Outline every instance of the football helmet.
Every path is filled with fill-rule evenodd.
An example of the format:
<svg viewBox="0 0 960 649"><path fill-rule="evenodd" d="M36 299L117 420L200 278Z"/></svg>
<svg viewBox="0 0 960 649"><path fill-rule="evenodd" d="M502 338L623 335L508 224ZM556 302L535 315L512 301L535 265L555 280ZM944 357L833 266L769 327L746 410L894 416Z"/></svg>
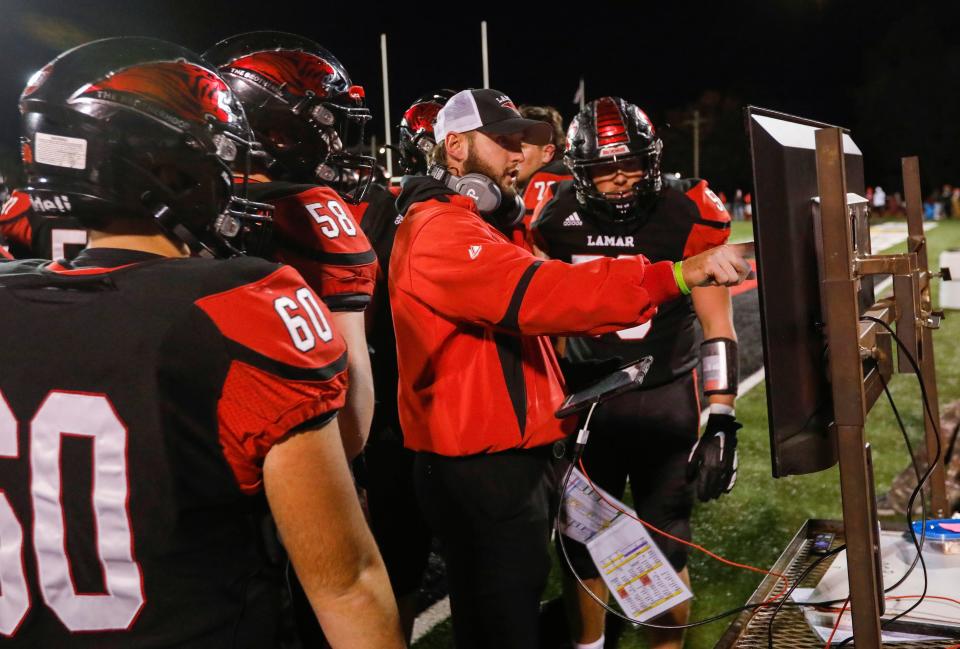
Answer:
<svg viewBox="0 0 960 649"><path fill-rule="evenodd" d="M350 197L355 203L361 200L372 178L375 161L373 157L349 152L348 147L362 141L364 126L371 117L362 87L353 84L346 69L329 51L310 39L285 32L260 31L237 35L219 42L205 53L204 57L217 67L244 106L252 128L265 151L260 166L273 178L297 182L339 185L345 177L355 176L360 179Z"/></svg>
<svg viewBox="0 0 960 649"><path fill-rule="evenodd" d="M114 219L153 219L167 236L188 244L195 252L227 256L242 252L248 243L268 230L271 206L246 202L242 185L235 191L231 175L232 166L247 158L256 145L241 106L226 83L196 54L175 44L148 38L124 37L94 41L65 52L34 74L19 99L22 127L21 151L27 177L24 190L39 213L45 205L62 205L88 229L105 229Z"/></svg>
<svg viewBox="0 0 960 649"><path fill-rule="evenodd" d="M663 189L660 167L662 142L656 135L653 125L645 113L635 105L617 97L604 97L588 103L570 124L567 135L567 148L563 157L574 177L574 184L579 202L591 212L615 220L625 220L638 216L642 210ZM626 191L617 193L603 193L597 189L594 178L608 169L614 171L619 166L644 171L643 176Z"/></svg>
<svg viewBox="0 0 960 649"><path fill-rule="evenodd" d="M403 175L423 175L427 173L429 156L436 143L434 132L434 122L440 110L456 92L449 89L441 89L421 96L406 110L400 123L398 148L399 152L398 164Z"/></svg>

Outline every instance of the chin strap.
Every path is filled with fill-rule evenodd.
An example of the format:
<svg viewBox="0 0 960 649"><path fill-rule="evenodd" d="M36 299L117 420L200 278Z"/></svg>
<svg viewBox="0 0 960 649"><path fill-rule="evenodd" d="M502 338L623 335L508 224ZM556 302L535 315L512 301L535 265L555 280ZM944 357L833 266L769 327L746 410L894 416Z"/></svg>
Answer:
<svg viewBox="0 0 960 649"><path fill-rule="evenodd" d="M176 243L184 243L194 255L201 257L212 258L220 256L211 246L201 240L192 232L173 218L172 210L166 205L161 204L153 207L151 211L155 222L162 233Z"/></svg>

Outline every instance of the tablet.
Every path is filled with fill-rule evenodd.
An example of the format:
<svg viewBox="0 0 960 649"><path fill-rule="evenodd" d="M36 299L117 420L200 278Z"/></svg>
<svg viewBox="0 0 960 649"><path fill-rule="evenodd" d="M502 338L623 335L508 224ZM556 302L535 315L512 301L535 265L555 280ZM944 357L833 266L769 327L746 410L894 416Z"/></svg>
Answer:
<svg viewBox="0 0 960 649"><path fill-rule="evenodd" d="M556 418L564 418L588 408L591 404L606 401L623 393L640 387L653 363L653 356L646 356L633 363L623 367L584 389L575 393L569 394L555 414Z"/></svg>

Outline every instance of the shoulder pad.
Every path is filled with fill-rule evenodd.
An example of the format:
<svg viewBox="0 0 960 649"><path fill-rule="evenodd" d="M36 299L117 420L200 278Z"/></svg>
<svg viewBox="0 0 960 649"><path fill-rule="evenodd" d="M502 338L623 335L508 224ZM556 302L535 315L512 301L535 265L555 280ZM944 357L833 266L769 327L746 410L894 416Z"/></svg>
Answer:
<svg viewBox="0 0 960 649"><path fill-rule="evenodd" d="M721 223L729 223L731 219L723 203L709 187L705 180L700 180L685 192L688 197L695 203L699 211L700 218L706 221Z"/></svg>
<svg viewBox="0 0 960 649"><path fill-rule="evenodd" d="M343 343L330 326L328 312L297 271L291 267L273 265L273 272L261 278L222 292L200 298L195 303L213 322L224 337L260 356L293 368L313 370L323 367L343 355ZM244 268L246 272L261 270L256 268Z"/></svg>

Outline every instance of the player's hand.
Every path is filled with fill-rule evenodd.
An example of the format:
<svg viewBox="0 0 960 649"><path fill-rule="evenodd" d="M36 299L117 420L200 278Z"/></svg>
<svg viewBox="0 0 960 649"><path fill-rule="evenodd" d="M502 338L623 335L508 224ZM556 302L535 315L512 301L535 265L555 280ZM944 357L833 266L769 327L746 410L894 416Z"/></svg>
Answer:
<svg viewBox="0 0 960 649"><path fill-rule="evenodd" d="M718 498L724 493L729 493L735 485L737 477L738 460L737 441L737 431L743 426L731 415L711 413L702 435L691 451L687 467L687 480L690 484L695 481L697 496L703 502Z"/></svg>
<svg viewBox="0 0 960 649"><path fill-rule="evenodd" d="M734 286L744 281L752 270L746 258L753 256L753 242L746 243L722 245L683 260L682 266L683 278L688 287L711 286L715 285L726 286Z"/></svg>

